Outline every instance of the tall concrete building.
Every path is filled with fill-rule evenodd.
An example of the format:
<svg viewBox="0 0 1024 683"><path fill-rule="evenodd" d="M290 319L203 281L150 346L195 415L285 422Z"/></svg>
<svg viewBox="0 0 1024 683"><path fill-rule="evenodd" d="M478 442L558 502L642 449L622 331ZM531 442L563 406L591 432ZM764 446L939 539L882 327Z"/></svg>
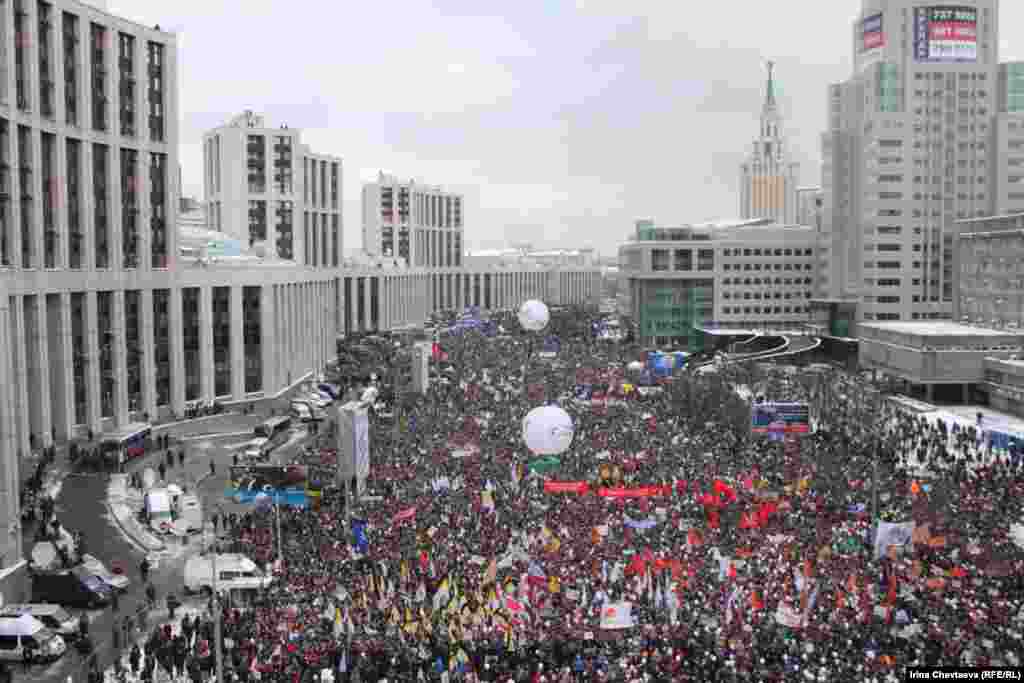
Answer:
<svg viewBox="0 0 1024 683"><path fill-rule="evenodd" d="M773 63L769 62L765 99L762 108L759 134L752 144L749 157L741 167L740 215L743 220L770 218L780 223L793 224L797 222L798 213L797 192L799 177L799 164L789 161L782 119L775 97Z"/></svg>
<svg viewBox="0 0 1024 683"><path fill-rule="evenodd" d="M177 213L178 122L176 36L107 14L100 9L71 0L14 0L0 4L0 305L0 528L0 598L17 599L24 568L19 510L19 456L55 438L68 438L73 423L99 424L101 415L128 410L126 397L140 377L135 355L109 353L116 341L124 346L141 343L139 284L173 266L178 246L174 223ZM123 325L127 313L135 327ZM154 301L145 297L150 312Z"/></svg>
<svg viewBox="0 0 1024 683"><path fill-rule="evenodd" d="M848 81L831 85L828 92L828 128L822 138L824 209L822 230L828 237L823 254L823 294L831 300L858 300L858 321L950 319L953 312L955 221L1013 209L1024 196L1024 171L1024 130L1015 111L1024 92L1016 66L998 64L999 30L998 0L961 0L954 2L911 0L863 0L862 9L850 28L855 70Z"/></svg>
<svg viewBox="0 0 1024 683"><path fill-rule="evenodd" d="M461 195L445 191L441 187L419 184L412 180L404 181L390 175L379 173L377 180L364 185L362 192L363 224L362 228L363 248L369 253L377 256L402 260L412 267L443 268L459 268L462 263L464 224L464 203Z"/></svg>
<svg viewBox="0 0 1024 683"><path fill-rule="evenodd" d="M304 265L339 267L343 245L341 207L342 162L340 158L315 154L301 142L301 131L284 126L268 129L262 116L247 110L224 125L204 134L204 173L208 227L254 246L258 243L266 243L266 250L282 259L299 261Z"/></svg>

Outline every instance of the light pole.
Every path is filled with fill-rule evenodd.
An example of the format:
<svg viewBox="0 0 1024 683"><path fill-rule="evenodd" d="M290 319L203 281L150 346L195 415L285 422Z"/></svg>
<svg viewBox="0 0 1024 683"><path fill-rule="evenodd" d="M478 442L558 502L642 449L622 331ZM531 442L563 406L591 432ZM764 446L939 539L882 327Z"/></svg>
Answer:
<svg viewBox="0 0 1024 683"><path fill-rule="evenodd" d="M223 668L222 637L221 617L222 613L218 583L216 535L216 530L214 527L214 545L211 557L211 566L213 577L214 633L215 647L216 677L217 683L224 683ZM218 504L216 508L220 517L224 518L223 506Z"/></svg>

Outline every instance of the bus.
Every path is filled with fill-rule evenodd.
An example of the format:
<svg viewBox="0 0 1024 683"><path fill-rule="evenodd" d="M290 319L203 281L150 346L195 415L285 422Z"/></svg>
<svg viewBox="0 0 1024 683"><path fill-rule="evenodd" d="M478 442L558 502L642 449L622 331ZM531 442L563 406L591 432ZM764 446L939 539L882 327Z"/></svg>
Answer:
<svg viewBox="0 0 1024 683"><path fill-rule="evenodd" d="M144 454L148 449L150 444L151 426L147 423L130 423L119 428L113 432L102 435L100 445L100 453L115 463L126 461Z"/></svg>
<svg viewBox="0 0 1024 683"><path fill-rule="evenodd" d="M255 431L256 436L260 436L268 439L272 441L281 435L287 433L291 426L291 419L287 416L274 416L256 426Z"/></svg>

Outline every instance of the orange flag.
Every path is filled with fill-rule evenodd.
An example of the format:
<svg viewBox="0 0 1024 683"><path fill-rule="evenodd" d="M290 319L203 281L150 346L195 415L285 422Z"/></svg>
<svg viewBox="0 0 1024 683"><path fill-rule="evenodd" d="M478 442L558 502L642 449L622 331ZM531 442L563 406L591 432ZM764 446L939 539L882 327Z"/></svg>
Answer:
<svg viewBox="0 0 1024 683"><path fill-rule="evenodd" d="M916 497L919 494L921 490L920 486L916 480L913 480L910 486L910 493Z"/></svg>
<svg viewBox="0 0 1024 683"><path fill-rule="evenodd" d="M689 545L694 546L698 546L702 544L702 540L699 534L695 529L691 528L688 532L687 541Z"/></svg>
<svg viewBox="0 0 1024 683"><path fill-rule="evenodd" d="M805 559L803 572L805 577L811 577L813 574L813 567L810 558Z"/></svg>
<svg viewBox="0 0 1024 683"><path fill-rule="evenodd" d="M855 574L851 573L847 581L847 591L851 593L856 593L858 589L857 579Z"/></svg>
<svg viewBox="0 0 1024 683"><path fill-rule="evenodd" d="M764 604L761 599L757 591L751 591L751 609L756 611L764 609Z"/></svg>

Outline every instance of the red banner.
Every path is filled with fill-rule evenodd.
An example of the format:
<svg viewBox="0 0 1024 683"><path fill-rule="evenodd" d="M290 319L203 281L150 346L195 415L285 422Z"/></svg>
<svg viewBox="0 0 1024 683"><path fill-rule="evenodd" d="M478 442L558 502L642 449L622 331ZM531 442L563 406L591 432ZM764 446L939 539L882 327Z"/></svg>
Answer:
<svg viewBox="0 0 1024 683"><path fill-rule="evenodd" d="M392 520L392 524L397 524L403 521L413 518L417 512L417 508L414 506L401 511L394 516Z"/></svg>
<svg viewBox="0 0 1024 683"><path fill-rule="evenodd" d="M651 486L631 489L619 488L602 488L598 489L598 495L607 498L618 498L620 499L656 497L666 495L666 491L670 492L671 487Z"/></svg>
<svg viewBox="0 0 1024 683"><path fill-rule="evenodd" d="M571 493L582 494L586 492L589 487L587 483L582 481L578 482L568 482L546 481L544 485L545 492L550 493Z"/></svg>

